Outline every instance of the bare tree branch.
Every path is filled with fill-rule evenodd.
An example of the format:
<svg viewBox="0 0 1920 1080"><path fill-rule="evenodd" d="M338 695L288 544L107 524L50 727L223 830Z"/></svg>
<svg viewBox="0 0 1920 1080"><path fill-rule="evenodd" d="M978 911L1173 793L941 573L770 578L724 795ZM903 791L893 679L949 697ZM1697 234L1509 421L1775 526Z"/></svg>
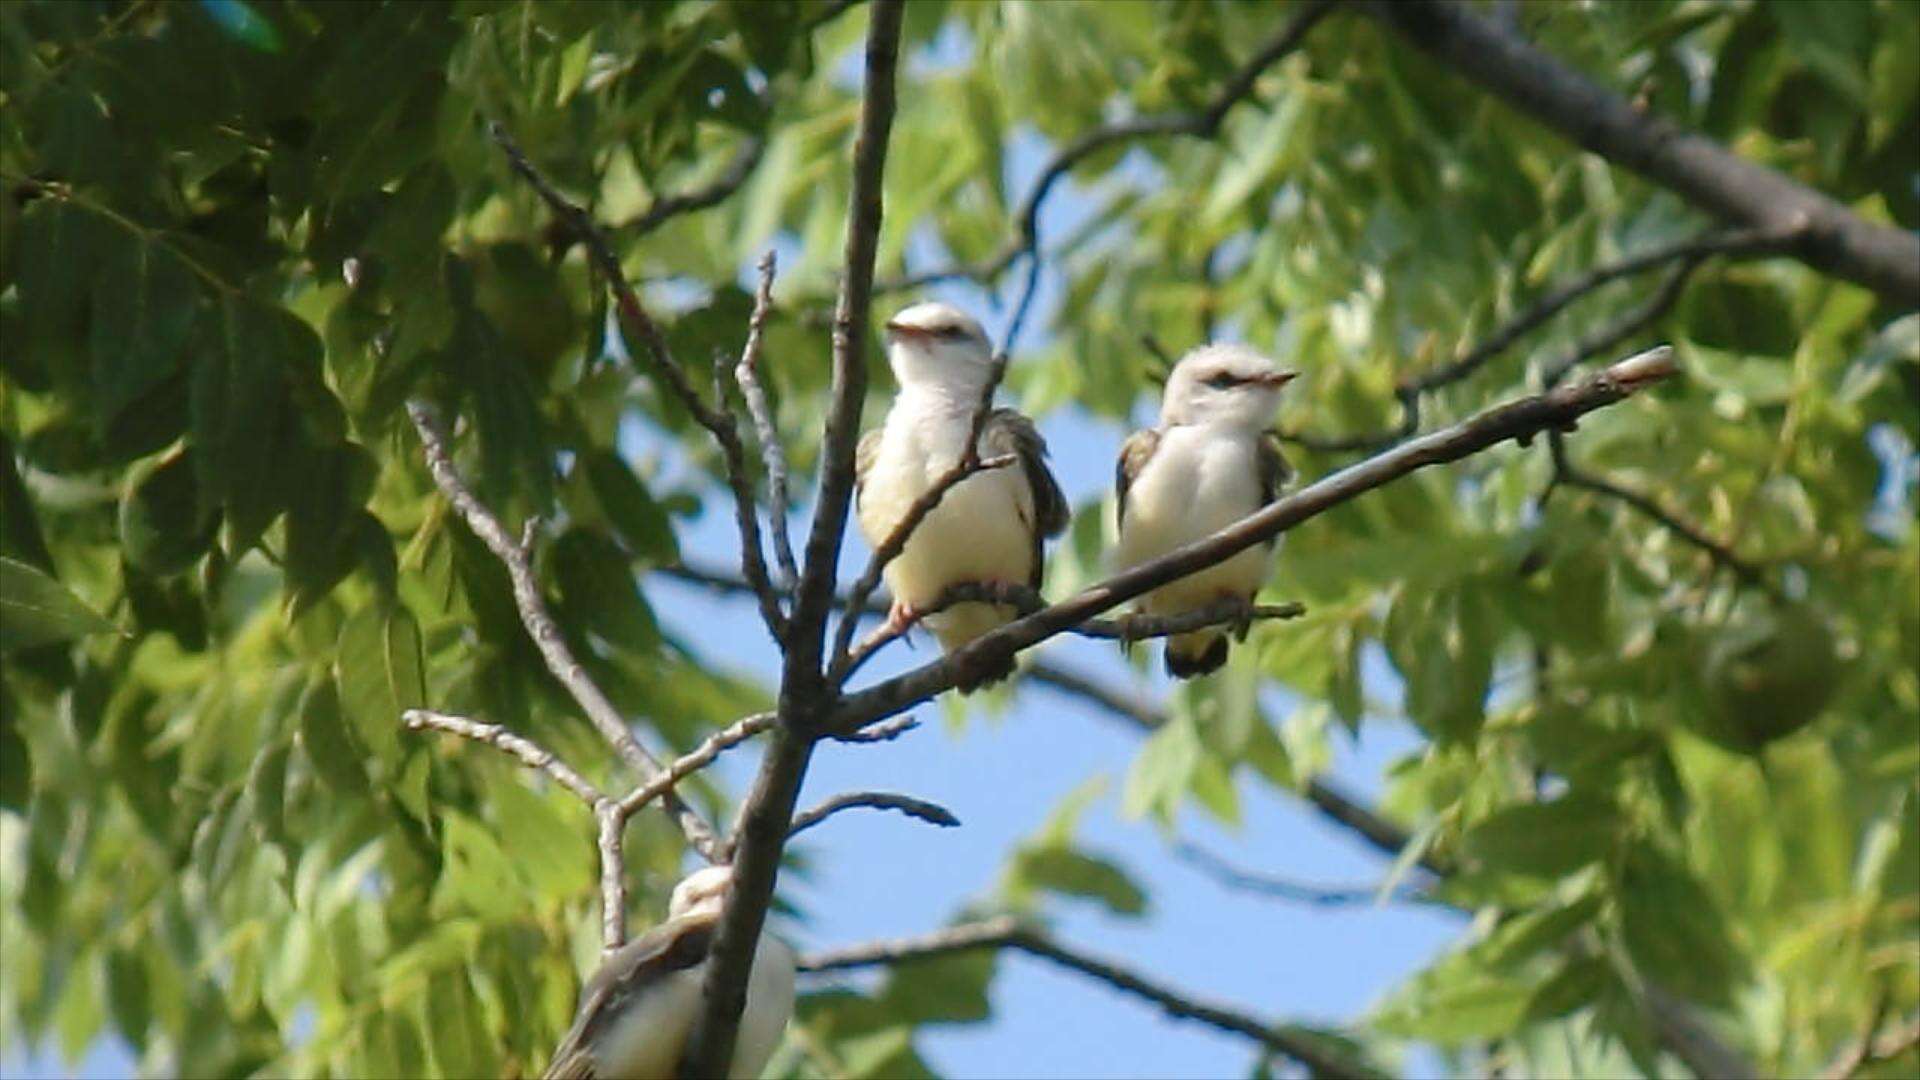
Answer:
<svg viewBox="0 0 1920 1080"><path fill-rule="evenodd" d="M603 801L605 797L596 787L555 754L502 726L425 709L408 709L402 715L403 724L410 730L438 730L489 745L517 759L526 767L545 774L591 807Z"/></svg>
<svg viewBox="0 0 1920 1080"><path fill-rule="evenodd" d="M1039 931L1005 916L959 925L921 936L873 942L803 956L798 967L805 972L826 972L884 964L889 965L984 948L1015 949L1092 978L1157 1005L1173 1017L1196 1021L1249 1039L1310 1069L1315 1075L1331 1077L1365 1077L1382 1075L1377 1066L1342 1051L1335 1041L1291 1025L1274 1026L1239 1010L1201 1000L1138 974L1113 961L1062 944Z"/></svg>
<svg viewBox="0 0 1920 1080"><path fill-rule="evenodd" d="M959 264L885 280L874 285L882 293L919 288L936 282L963 279L985 284L998 277L1024 255L1038 261L1040 240L1038 223L1041 209L1056 184L1080 161L1112 145L1141 138L1175 135L1212 138L1233 106L1251 95L1260 74L1299 47L1310 30L1335 6L1336 0L1311 0L1276 35L1240 67L1203 109L1124 120L1093 129L1055 153L1045 166L1015 212L1016 234L995 254L977 262Z"/></svg>
<svg viewBox="0 0 1920 1080"><path fill-rule="evenodd" d="M1370 905L1384 899L1402 902L1428 902L1422 891L1400 886L1382 898L1380 885L1336 888L1312 885L1244 869L1189 841L1181 841L1175 845L1175 855L1230 888L1290 901L1325 907Z"/></svg>
<svg viewBox="0 0 1920 1080"><path fill-rule="evenodd" d="M895 79L903 9L898 0L878 0L870 6L862 98L855 138L843 275L833 329L833 365L822 447L817 503L784 646L777 727L735 829L732 887L717 926L702 987L703 1001L679 1070L689 1080L726 1075L745 999L747 975L772 893L801 782L837 696L821 666L827 619L835 593L837 565L853 491L854 458L867 379L865 350L880 222L882 181L895 105Z"/></svg>
<svg viewBox="0 0 1920 1080"><path fill-rule="evenodd" d="M758 373L761 356L764 325L772 306L772 291L776 268L775 253L768 249L759 262L759 283L746 341L734 372L756 429L769 482L769 524L775 558L783 576L785 587L791 589L799 577L788 525L790 504L787 462L771 407Z"/></svg>
<svg viewBox="0 0 1920 1080"><path fill-rule="evenodd" d="M740 540L743 573L754 585L764 623L777 641L785 635L785 620L768 577L751 484L747 476L744 448L732 413L717 399L711 406L702 399L687 374L674 357L663 333L645 310L604 233L585 209L566 198L531 162L502 125L491 124L491 135L506 155L514 171L521 175L561 221L569 226L585 246L592 264L613 291L622 328L642 343L655 376L666 385L675 399L713 436L721 450L727 482L732 495Z"/></svg>
<svg viewBox="0 0 1920 1080"><path fill-rule="evenodd" d="M909 707L957 685L978 681L985 673L1004 669L1010 656L1172 580L1214 564L1356 496L1425 466L1456 460L1511 439L1525 441L1542 432L1570 427L1585 413L1617 402L1674 372L1671 350L1664 346L1617 363L1578 382L1495 407L1448 428L1414 439L1291 493L1219 532L1097 583L1074 596L990 632L952 654L847 697L836 712L835 729L856 728Z"/></svg>
<svg viewBox="0 0 1920 1080"><path fill-rule="evenodd" d="M789 830L789 838L820 824L833 815L845 810L859 808L894 810L940 827L957 827L962 823L953 813L935 803L899 794L880 792L853 792L835 796L814 807L795 816Z"/></svg>
<svg viewBox="0 0 1920 1080"><path fill-rule="evenodd" d="M610 746L645 781L661 771L659 761L642 747L617 709L574 656L550 614L532 569L528 547L509 535L497 517L474 496L452 462L445 432L431 407L419 402L408 402L407 410L422 442L427 465L434 482L468 526L506 568L521 621L539 651L550 673L569 693ZM712 830L696 810L670 793L664 803L692 846L711 862L719 844Z"/></svg>
<svg viewBox="0 0 1920 1080"><path fill-rule="evenodd" d="M1794 250L1799 258L1818 269L1867 286L1903 309L1920 304L1920 235L1868 222L1830 197L1736 155L1712 140L1640 109L1507 28L1449 0L1368 4L1370 13L1401 32L1405 41L1581 146L1674 191L1701 208L1733 224L1765 230L1790 229L1803 222L1808 230Z"/></svg>

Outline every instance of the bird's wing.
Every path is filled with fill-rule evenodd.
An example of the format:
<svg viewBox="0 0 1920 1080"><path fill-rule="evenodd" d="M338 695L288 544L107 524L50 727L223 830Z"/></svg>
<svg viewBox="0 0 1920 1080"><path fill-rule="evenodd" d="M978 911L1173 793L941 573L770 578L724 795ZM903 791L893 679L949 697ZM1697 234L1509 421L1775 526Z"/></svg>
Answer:
<svg viewBox="0 0 1920 1080"><path fill-rule="evenodd" d="M584 984L576 1020L556 1050L541 1080L596 1080L597 1075L592 1048L632 1003L667 975L702 963L709 952L717 921L712 914L671 918L617 949Z"/></svg>
<svg viewBox="0 0 1920 1080"><path fill-rule="evenodd" d="M1132 434L1123 443L1116 465L1115 482L1117 502L1117 526L1124 527L1129 491L1134 481L1140 474L1159 447L1162 433L1157 429L1143 429Z"/></svg>
<svg viewBox="0 0 1920 1080"><path fill-rule="evenodd" d="M1292 480L1293 471L1282 452L1278 435L1272 432L1265 432L1257 445L1257 460L1262 506L1276 501L1282 488Z"/></svg>
<svg viewBox="0 0 1920 1080"><path fill-rule="evenodd" d="M884 428L875 428L864 434L856 444L855 469L855 496L857 501L864 488L865 479L878 453Z"/></svg>
<svg viewBox="0 0 1920 1080"><path fill-rule="evenodd" d="M1046 463L1048 451L1043 437L1029 418L1011 408L999 408L990 413L982 432L982 445L992 455L1013 454L1032 492L1036 519L1034 523L1039 536L1048 537L1058 535L1066 528L1071 508Z"/></svg>
<svg viewBox="0 0 1920 1080"><path fill-rule="evenodd" d="M1041 587L1044 571L1043 547L1045 538L1057 535L1066 529L1071 508L1046 463L1047 449L1045 441L1029 417L1009 408L998 408L990 413L982 430L981 444L990 455L1013 454L1031 492L1034 518L1029 524L1032 529L1032 559L1028 585L1036 590Z"/></svg>

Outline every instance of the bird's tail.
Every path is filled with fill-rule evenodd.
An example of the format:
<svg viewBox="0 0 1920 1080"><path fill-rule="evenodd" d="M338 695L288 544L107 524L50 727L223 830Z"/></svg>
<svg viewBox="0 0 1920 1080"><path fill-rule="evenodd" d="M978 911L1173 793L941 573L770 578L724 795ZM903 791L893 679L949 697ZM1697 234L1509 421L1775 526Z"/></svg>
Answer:
<svg viewBox="0 0 1920 1080"><path fill-rule="evenodd" d="M1171 636L1165 642L1164 659L1166 670L1173 677L1187 679L1210 673L1224 665L1229 651L1229 639L1226 633L1215 628Z"/></svg>
<svg viewBox="0 0 1920 1080"><path fill-rule="evenodd" d="M970 602L957 605L927 617L926 624L939 642L944 652L951 653L981 636L1009 622L1014 616L1013 608L1002 605Z"/></svg>

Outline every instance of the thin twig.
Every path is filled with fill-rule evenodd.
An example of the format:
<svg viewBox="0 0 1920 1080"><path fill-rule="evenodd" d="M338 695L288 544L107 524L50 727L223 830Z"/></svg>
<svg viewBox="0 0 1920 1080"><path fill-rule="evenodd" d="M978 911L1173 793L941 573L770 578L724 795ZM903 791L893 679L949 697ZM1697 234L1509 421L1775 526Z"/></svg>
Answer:
<svg viewBox="0 0 1920 1080"><path fill-rule="evenodd" d="M1110 618L1094 617L1068 628L1066 632L1092 639L1116 640L1129 643L1180 634L1220 625L1241 625L1255 621L1298 618L1306 613L1300 603L1270 604L1247 604L1232 600L1223 601L1171 615L1126 614ZM948 587L936 601L923 610L917 610L913 621L897 625L889 623L877 628L850 651L845 675L850 676L878 651L903 636L922 619L961 603L989 603L1013 608L1020 615L1032 614L1045 608L1045 600L1036 590L1009 583L961 582Z"/></svg>
<svg viewBox="0 0 1920 1080"><path fill-rule="evenodd" d="M862 808L893 810L940 827L958 827L962 822L948 810L932 802L894 793L876 792L853 792L835 796L794 817L788 834L789 838L817 825L833 815L847 809Z"/></svg>
<svg viewBox="0 0 1920 1080"><path fill-rule="evenodd" d="M403 723L410 730L438 730L489 745L514 757L527 767L545 774L590 806L598 805L605 797L595 786L552 752L502 726L424 709L409 709L402 714Z"/></svg>
<svg viewBox="0 0 1920 1080"><path fill-rule="evenodd" d="M661 763L638 742L621 714L575 658L550 613L532 569L528 547L511 536L496 516L474 496L452 461L445 432L432 408L417 401L408 403L408 413L420 437L429 471L436 485L472 531L507 569L521 622L538 649L550 673L569 693L610 746L645 781L660 773ZM665 804L692 846L711 861L718 844L711 828L692 807L670 794Z"/></svg>
<svg viewBox="0 0 1920 1080"><path fill-rule="evenodd" d="M623 815L630 815L654 799L671 793L678 783L707 766L724 751L772 728L777 721L774 713L760 713L748 716L710 735L695 749L676 759L654 778L637 787L619 800L617 805Z"/></svg>
<svg viewBox="0 0 1920 1080"><path fill-rule="evenodd" d="M1142 976L1113 961L1062 944L1043 933L1006 916L958 925L920 936L879 941L803 956L798 964L801 971L822 972L901 963L984 948L1012 948L1046 960L1156 1004L1173 1017L1197 1021L1253 1040L1273 1051L1303 1065L1320 1077L1362 1077L1382 1075L1372 1063L1340 1053L1330 1041L1293 1026L1275 1026L1235 1009L1203 1001Z"/></svg>
<svg viewBox="0 0 1920 1080"><path fill-rule="evenodd" d="M977 682L987 673L1004 669L1010 657L1168 582L1217 563L1245 549L1266 542L1313 516L1420 468L1463 458L1508 440L1525 441L1545 431L1567 428L1589 411L1611 405L1675 372L1671 349L1663 346L1620 362L1576 382L1486 410L1454 426L1417 438L1324 478L1283 497L1222 530L1086 588L1077 595L995 629L949 655L845 698L836 713L835 730L857 728L905 709L953 687Z"/></svg>
<svg viewBox="0 0 1920 1080"><path fill-rule="evenodd" d="M917 720L909 716L896 716L855 731L839 733L832 736L836 741L852 743L873 743L891 741L917 728L919 724Z"/></svg>
<svg viewBox="0 0 1920 1080"><path fill-rule="evenodd" d="M626 939L626 903L627 893L623 841L625 824L628 819L611 800L603 799L594 805L596 824L596 845L600 859L602 903L602 944L603 958L622 946Z"/></svg>
<svg viewBox="0 0 1920 1080"><path fill-rule="evenodd" d="M1426 899L1422 891L1403 887L1396 887L1383 897L1379 886L1362 886L1337 888L1312 885L1244 869L1191 842L1181 841L1175 847L1175 855L1228 887L1265 896L1323 907L1338 907L1374 904L1384 899L1405 902L1419 902Z"/></svg>
<svg viewBox="0 0 1920 1080"><path fill-rule="evenodd" d="M777 641L785 635L785 621L768 576L751 485L746 472L744 448L733 415L719 399L710 405L701 398L684 368L677 362L662 331L645 310L603 231L584 208L567 199L533 164L500 123L490 127L493 140L502 148L515 172L521 175L562 222L572 229L586 249L596 270L613 291L623 330L639 339L654 373L701 426L707 429L719 445L740 536L743 573L755 586L764 624Z"/></svg>
<svg viewBox="0 0 1920 1080"><path fill-rule="evenodd" d="M759 283L749 323L748 335L734 373L754 424L769 482L769 525L775 559L781 571L784 588L791 589L799 577L788 525L790 502L787 460L767 395L759 376L765 322L771 310L776 267L776 254L770 248L758 261Z"/></svg>

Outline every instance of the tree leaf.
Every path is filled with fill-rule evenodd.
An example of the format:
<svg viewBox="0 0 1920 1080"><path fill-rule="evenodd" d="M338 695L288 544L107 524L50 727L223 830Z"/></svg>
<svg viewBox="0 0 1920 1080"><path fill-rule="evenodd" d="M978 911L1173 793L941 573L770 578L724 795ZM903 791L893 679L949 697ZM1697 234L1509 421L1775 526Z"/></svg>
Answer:
<svg viewBox="0 0 1920 1080"><path fill-rule="evenodd" d="M91 610L68 589L43 571L12 558L0 557L0 653L116 630L114 625Z"/></svg>

